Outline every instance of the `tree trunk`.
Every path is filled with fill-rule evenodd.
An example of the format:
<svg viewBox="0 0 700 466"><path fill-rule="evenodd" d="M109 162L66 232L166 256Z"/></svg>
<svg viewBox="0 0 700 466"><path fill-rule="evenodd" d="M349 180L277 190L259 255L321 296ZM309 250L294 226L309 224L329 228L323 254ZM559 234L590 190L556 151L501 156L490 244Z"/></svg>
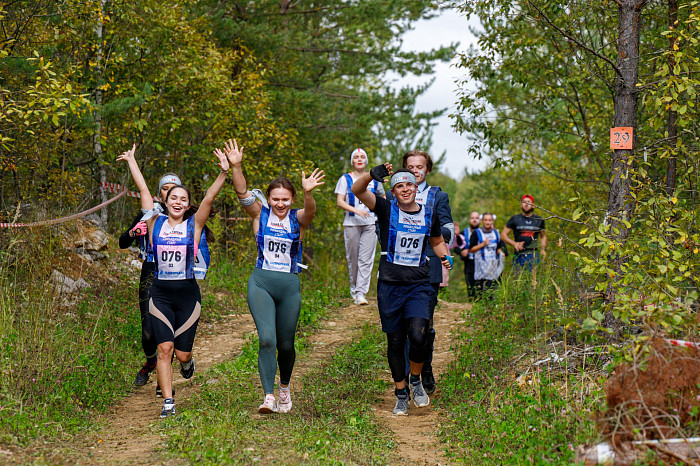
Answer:
<svg viewBox="0 0 700 466"><path fill-rule="evenodd" d="M668 139L669 148L671 149L667 162L666 179L666 187L667 193L670 197L674 193L676 186L676 161L677 155L675 151L677 144L677 112L673 110L669 110L667 123ZM675 29L678 15L678 0L668 0L669 29ZM674 73L675 59L672 54L669 59L669 71L671 77ZM674 53L675 38L673 35L669 35L669 52Z"/></svg>
<svg viewBox="0 0 700 466"><path fill-rule="evenodd" d="M100 183L107 183L106 165L103 156L103 152L101 143L102 107L103 92L102 87L104 71L103 68L104 46L104 20L106 0L99 0L99 15L96 30L97 46L95 76L95 107L93 111L93 115L95 123L93 137L93 149L98 165ZM104 207L100 212L101 227L106 229L108 220L108 207ZM102 203L107 202L107 191L100 189Z"/></svg>
<svg viewBox="0 0 700 466"><path fill-rule="evenodd" d="M617 67L620 73L616 76L614 105L615 109L614 127L634 127L633 141L636 140L637 134L636 126L637 122L636 117L638 98L637 86L638 79L641 15L641 11L645 4L645 0L618 0L618 46ZM623 243L629 237L629 229L624 225L623 220L629 221L633 213L634 205L630 201L631 179L630 170L632 166L634 149L630 150L615 149L613 153L611 167L611 184L609 192L607 223L611 226L610 235ZM624 258L615 255L611 260L611 267L619 273L621 264ZM614 286L608 285L605 301L611 302L615 300ZM618 229L619 233L613 234L613 228ZM612 313L605 319L612 318Z"/></svg>

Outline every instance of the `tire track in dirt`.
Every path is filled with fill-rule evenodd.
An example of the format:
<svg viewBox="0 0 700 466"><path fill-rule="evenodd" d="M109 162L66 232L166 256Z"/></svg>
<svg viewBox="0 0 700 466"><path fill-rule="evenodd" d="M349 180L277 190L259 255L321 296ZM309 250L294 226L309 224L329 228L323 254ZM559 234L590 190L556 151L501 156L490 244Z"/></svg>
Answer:
<svg viewBox="0 0 700 466"><path fill-rule="evenodd" d="M420 408L414 408L412 401L408 416L394 416L392 412L396 400L393 387L385 393L382 402L374 409L379 420L393 432L398 448L398 454L403 464L417 464L436 465L447 464L437 433L441 418L445 418L445 412L434 407L433 401L440 397L440 377L446 370L448 365L453 359L453 353L451 347L454 342L452 332L460 330L465 321L462 316L462 311L471 305L463 303L449 303L441 300L435 312L434 327L436 331L436 338L433 359L433 372L438 381L437 390L431 398L431 403L428 407ZM387 378L391 381L391 372L386 370Z"/></svg>
<svg viewBox="0 0 700 466"><path fill-rule="evenodd" d="M103 424L102 428L84 440L84 447L75 452L79 457L75 458L76 464L92 464L96 463L111 464L163 464L166 460L157 452L163 441L153 425L160 421L159 414L163 398L155 398L155 374L152 374L149 383L142 387L135 389L135 393L120 400L98 424ZM213 365L237 357L245 341L245 336L256 330L251 315L247 313L243 315L230 316L223 321L212 323L200 323L192 354L196 362L196 374L200 374ZM176 390L175 400L178 404L197 393L199 387L179 375L179 366L176 362L173 366L173 385ZM177 463L169 459L166 463L173 464Z"/></svg>

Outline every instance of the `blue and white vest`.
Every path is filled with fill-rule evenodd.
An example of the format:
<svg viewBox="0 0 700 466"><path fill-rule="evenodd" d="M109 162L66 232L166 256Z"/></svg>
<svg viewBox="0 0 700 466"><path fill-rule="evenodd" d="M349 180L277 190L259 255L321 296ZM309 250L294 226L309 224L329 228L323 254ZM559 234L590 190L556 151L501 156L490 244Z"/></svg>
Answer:
<svg viewBox="0 0 700 466"><path fill-rule="evenodd" d="M351 174L347 173L342 176L345 178L347 184L347 188L348 204L356 208L358 201L360 205L365 206L361 202L357 200L354 194L351 189L353 184ZM378 192L379 182L373 179L366 190L376 194ZM355 213L351 212L347 212L349 216L355 216Z"/></svg>
<svg viewBox="0 0 700 466"><path fill-rule="evenodd" d="M480 228L476 230L479 243L482 243L485 239L489 239L489 244L474 254L475 267L474 270L474 280L496 280L500 274L498 271L500 258L497 253L500 241L500 235L497 229L493 228L491 232L487 233Z"/></svg>
<svg viewBox="0 0 700 466"><path fill-rule="evenodd" d="M395 199L391 199L391 209L386 259L388 262L404 266L417 267L425 264L428 243L427 239L430 235L434 206L434 197L437 190L426 190L428 193L423 204L419 203L421 210L413 215L400 210Z"/></svg>
<svg viewBox="0 0 700 466"><path fill-rule="evenodd" d="M153 247L153 254L156 265L156 277L161 280L204 279L210 262L210 254L204 231L202 233L196 256L194 245L194 234L195 220L193 215L176 227L171 227L167 220L167 215L161 215L156 218L152 233Z"/></svg>
<svg viewBox="0 0 700 466"><path fill-rule="evenodd" d="M284 219L280 220L276 215L272 214L269 208L263 206L260 215L258 232L256 238L258 253L256 268L289 273L298 273L300 269L302 256L302 242L300 238L300 229L297 214L297 209L292 209Z"/></svg>

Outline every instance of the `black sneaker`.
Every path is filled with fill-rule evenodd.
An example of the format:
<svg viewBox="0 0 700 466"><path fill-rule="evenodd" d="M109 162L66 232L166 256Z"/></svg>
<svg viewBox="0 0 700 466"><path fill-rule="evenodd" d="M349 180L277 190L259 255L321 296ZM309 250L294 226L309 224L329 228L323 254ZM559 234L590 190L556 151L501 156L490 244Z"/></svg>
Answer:
<svg viewBox="0 0 700 466"><path fill-rule="evenodd" d="M180 372L183 378L188 379L190 379L193 375L195 371L195 362L193 358L190 361L190 365L189 369L185 370L182 363L180 363Z"/></svg>
<svg viewBox="0 0 700 466"><path fill-rule="evenodd" d="M150 374L155 368L155 365L152 366L145 362L141 369L137 373L134 383L135 386L143 386L148 382Z"/></svg>
<svg viewBox="0 0 700 466"><path fill-rule="evenodd" d="M434 394L436 390L436 381L431 370L422 372L421 375L421 380L425 391L430 397Z"/></svg>
<svg viewBox="0 0 700 466"><path fill-rule="evenodd" d="M162 390L159 384L157 384L155 392L157 398L158 397L163 397ZM174 398L175 394L175 390L173 386L172 391L172 395Z"/></svg>
<svg viewBox="0 0 700 466"><path fill-rule="evenodd" d="M170 397L172 398L166 398L164 401L163 407L161 412L160 415L161 418L166 418L164 417L175 415L175 413L176 415L174 398Z"/></svg>

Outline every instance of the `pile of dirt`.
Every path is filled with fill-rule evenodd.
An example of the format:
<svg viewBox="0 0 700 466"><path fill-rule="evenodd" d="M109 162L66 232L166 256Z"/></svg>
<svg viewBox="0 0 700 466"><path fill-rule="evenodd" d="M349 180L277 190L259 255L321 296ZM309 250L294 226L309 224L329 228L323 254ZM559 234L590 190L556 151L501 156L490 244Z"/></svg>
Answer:
<svg viewBox="0 0 700 466"><path fill-rule="evenodd" d="M634 440L649 440L682 437L691 423L697 423L700 418L700 350L693 348L675 347L660 338L654 338L649 344L649 351L631 363L626 363L619 365L606 383L607 411L604 416L604 433L611 437L612 444L618 446L623 442Z"/></svg>

